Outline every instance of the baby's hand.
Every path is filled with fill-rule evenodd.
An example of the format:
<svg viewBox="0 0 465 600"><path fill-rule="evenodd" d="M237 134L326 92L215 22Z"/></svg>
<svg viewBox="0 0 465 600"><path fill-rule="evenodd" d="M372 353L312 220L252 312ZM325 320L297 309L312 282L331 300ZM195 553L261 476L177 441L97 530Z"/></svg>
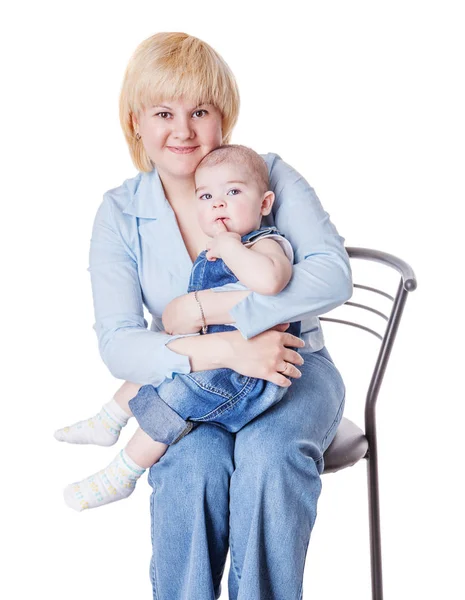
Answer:
<svg viewBox="0 0 465 600"><path fill-rule="evenodd" d="M222 253L232 244L237 244L237 242L241 243L241 236L236 233L228 231L223 221L219 220L214 223L214 237L207 244L206 248L207 252L206 257L208 261L214 261L218 258L223 258Z"/></svg>

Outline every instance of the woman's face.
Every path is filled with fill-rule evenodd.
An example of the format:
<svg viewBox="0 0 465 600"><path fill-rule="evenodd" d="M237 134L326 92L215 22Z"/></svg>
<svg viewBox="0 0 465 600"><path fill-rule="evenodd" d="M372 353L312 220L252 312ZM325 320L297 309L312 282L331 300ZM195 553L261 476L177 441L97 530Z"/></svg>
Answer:
<svg viewBox="0 0 465 600"><path fill-rule="evenodd" d="M161 101L161 103L143 111L136 122L135 129L139 131L143 145L150 158L156 166L161 177L190 178L203 157L222 143L222 115L216 107L210 104L204 104L196 106L189 101L182 99Z"/></svg>

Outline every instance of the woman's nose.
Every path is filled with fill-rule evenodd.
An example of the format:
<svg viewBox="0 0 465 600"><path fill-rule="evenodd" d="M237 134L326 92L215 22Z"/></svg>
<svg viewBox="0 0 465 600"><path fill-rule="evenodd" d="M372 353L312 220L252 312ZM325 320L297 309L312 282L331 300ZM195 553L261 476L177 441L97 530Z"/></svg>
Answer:
<svg viewBox="0 0 465 600"><path fill-rule="evenodd" d="M175 138L184 139L189 139L195 135L194 129L191 122L186 118L179 118L174 121L173 126L173 134Z"/></svg>

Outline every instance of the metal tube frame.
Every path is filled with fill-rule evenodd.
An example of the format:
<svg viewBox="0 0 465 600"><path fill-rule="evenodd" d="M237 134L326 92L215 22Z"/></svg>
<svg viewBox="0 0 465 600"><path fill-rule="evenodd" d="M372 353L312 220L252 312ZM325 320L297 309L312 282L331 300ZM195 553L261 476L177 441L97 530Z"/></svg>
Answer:
<svg viewBox="0 0 465 600"><path fill-rule="evenodd" d="M350 258L375 261L396 269L401 275L400 283L393 304L367 393L365 407L365 434L368 440L367 465L367 477L369 501L369 516L372 596L373 600L383 600L382 560L381 547L380 515L377 438L376 429L376 403L385 372L401 319L408 293L416 289L417 283L413 270L408 264L393 255L375 250L360 248L346 248Z"/></svg>

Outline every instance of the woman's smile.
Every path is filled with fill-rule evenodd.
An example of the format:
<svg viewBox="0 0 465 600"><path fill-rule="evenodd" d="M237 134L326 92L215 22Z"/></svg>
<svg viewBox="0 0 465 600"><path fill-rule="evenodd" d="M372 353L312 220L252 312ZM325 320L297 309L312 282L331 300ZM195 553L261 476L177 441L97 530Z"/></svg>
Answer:
<svg viewBox="0 0 465 600"><path fill-rule="evenodd" d="M189 154L196 150L200 146L167 146L167 148L171 151L176 154Z"/></svg>

